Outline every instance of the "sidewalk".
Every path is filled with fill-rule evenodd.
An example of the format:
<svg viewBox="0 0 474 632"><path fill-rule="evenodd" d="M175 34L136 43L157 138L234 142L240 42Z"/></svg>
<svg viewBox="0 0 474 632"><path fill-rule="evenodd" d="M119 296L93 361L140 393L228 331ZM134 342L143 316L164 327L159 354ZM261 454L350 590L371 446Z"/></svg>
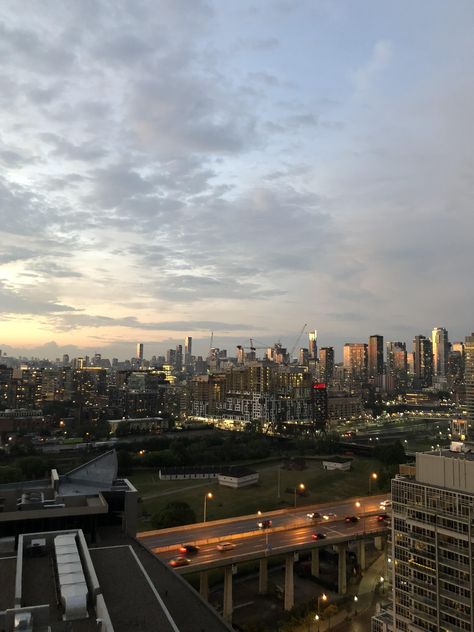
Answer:
<svg viewBox="0 0 474 632"><path fill-rule="evenodd" d="M365 571L361 580L358 586L350 586L347 594L353 597L358 596L357 608L354 608L354 601L350 602L333 616L328 619L306 623L295 629L295 632L326 632L329 630L333 630L339 626L343 629L344 622L348 627L346 629L352 629L351 622L355 618L359 623L365 623L372 614L375 596L375 588L379 583L379 577L385 573L385 555L383 552Z"/></svg>

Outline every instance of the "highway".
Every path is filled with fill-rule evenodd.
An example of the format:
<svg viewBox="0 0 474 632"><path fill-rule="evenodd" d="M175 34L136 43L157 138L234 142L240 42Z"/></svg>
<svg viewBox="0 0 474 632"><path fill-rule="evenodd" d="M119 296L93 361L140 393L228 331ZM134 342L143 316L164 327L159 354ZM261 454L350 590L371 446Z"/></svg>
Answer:
<svg viewBox="0 0 474 632"><path fill-rule="evenodd" d="M380 502L388 497L380 495L348 500L330 504L305 506L296 510L284 510L262 514L261 518L255 515L205 523L156 532L143 532L137 535L142 543L165 562L179 554L179 548L182 543L198 544L200 551L193 555L185 555L192 561L189 566L179 568L179 572L186 573L260 558L264 555L273 555L312 548L352 540L362 539L366 535L384 534L387 530L388 525L377 520L376 514L380 512ZM235 549L224 552L217 551L216 541L230 539L236 545ZM336 514L328 520L319 519L315 521L309 519L306 514L312 511L316 511L321 514ZM272 527L265 530L258 530L257 522L261 519L272 519ZM343 518L348 515L356 515L361 518L357 523L345 523ZM312 540L312 533L324 533L325 539ZM361 503L360 508L356 508L355 503L357 499Z"/></svg>

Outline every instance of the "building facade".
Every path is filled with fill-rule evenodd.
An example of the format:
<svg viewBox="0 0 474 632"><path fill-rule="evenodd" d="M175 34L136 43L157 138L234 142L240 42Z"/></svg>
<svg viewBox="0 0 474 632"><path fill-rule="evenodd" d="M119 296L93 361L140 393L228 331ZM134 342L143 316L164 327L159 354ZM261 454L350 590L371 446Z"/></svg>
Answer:
<svg viewBox="0 0 474 632"><path fill-rule="evenodd" d="M432 330L433 367L433 375L436 376L446 377L448 370L448 362L449 350L448 333L446 329L438 327Z"/></svg>
<svg viewBox="0 0 474 632"><path fill-rule="evenodd" d="M474 630L474 562L473 558L474 524L474 451L474 447L465 444L460 452L448 450L416 454L416 472L397 476L392 482L392 527L389 560L389 569L392 585L392 605L372 620L372 632L457 632Z"/></svg>
<svg viewBox="0 0 474 632"><path fill-rule="evenodd" d="M381 380L381 376L383 375L384 360L383 345L383 336L379 335L373 335L369 337L368 354L368 376L371 381Z"/></svg>

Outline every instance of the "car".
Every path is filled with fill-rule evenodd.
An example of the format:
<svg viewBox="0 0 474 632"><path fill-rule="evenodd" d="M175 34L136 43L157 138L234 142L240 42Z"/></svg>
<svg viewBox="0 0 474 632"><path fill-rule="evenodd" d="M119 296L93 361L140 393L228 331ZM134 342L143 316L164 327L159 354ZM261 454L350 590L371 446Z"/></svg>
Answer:
<svg viewBox="0 0 474 632"><path fill-rule="evenodd" d="M173 567L177 567L186 566L190 564L191 560L183 556L176 556L169 561L169 565Z"/></svg>
<svg viewBox="0 0 474 632"><path fill-rule="evenodd" d="M312 519L310 520L315 520L321 518L321 515L317 512L309 512L311 513L307 513L307 518Z"/></svg>
<svg viewBox="0 0 474 632"><path fill-rule="evenodd" d="M323 533L313 533L312 535L312 539L315 540L321 540L326 538L326 535Z"/></svg>
<svg viewBox="0 0 474 632"><path fill-rule="evenodd" d="M387 508L392 507L392 501L388 499L387 500L381 501L380 504L380 508Z"/></svg>
<svg viewBox="0 0 474 632"><path fill-rule="evenodd" d="M355 523L359 521L359 517L358 517L354 515L350 515L352 516L347 516L344 518L344 522L347 523Z"/></svg>
<svg viewBox="0 0 474 632"><path fill-rule="evenodd" d="M385 513L381 513L376 516L376 520L379 521L385 521L390 520L389 516Z"/></svg>
<svg viewBox="0 0 474 632"><path fill-rule="evenodd" d="M186 553L189 554L197 554L199 551L199 547L195 545L189 544L184 544L180 547L179 551L184 554Z"/></svg>
<svg viewBox="0 0 474 632"><path fill-rule="evenodd" d="M262 520L257 523L259 528L262 529L270 528L272 525L272 521L269 519L265 519L263 520Z"/></svg>
<svg viewBox="0 0 474 632"><path fill-rule="evenodd" d="M329 512L323 515L323 519L327 521L328 520L336 518L336 514L332 512Z"/></svg>
<svg viewBox="0 0 474 632"><path fill-rule="evenodd" d="M218 542L216 549L222 552L235 549L237 545L233 542L229 541Z"/></svg>

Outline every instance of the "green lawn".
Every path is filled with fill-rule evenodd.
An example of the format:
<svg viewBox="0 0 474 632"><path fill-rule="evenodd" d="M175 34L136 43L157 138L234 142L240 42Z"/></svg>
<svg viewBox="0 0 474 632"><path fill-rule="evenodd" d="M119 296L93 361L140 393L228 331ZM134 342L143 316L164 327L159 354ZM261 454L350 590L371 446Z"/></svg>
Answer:
<svg viewBox="0 0 474 632"><path fill-rule="evenodd" d="M194 509L198 520L202 520L204 495L209 491L213 493L213 498L207 502L207 518L211 520L249 514L292 506L294 502L294 493L284 491L288 488L292 490L301 483L305 485L307 496L297 496L297 506L331 501L367 494L369 475L380 467L380 463L372 459L354 458L351 472L324 471L320 461L307 459L307 469L300 471L280 470L280 497L278 497L278 463L271 464L265 463L253 466L260 474L259 484L248 488L234 489L219 486L217 481L190 480L176 481L160 481L156 473L149 471L138 472L129 477L131 481L138 489L143 499L143 510L152 514L174 499L186 502ZM150 523L145 519L140 519L139 529L150 529ZM157 495L165 492L172 492L165 495ZM379 490L374 484L374 492Z"/></svg>

